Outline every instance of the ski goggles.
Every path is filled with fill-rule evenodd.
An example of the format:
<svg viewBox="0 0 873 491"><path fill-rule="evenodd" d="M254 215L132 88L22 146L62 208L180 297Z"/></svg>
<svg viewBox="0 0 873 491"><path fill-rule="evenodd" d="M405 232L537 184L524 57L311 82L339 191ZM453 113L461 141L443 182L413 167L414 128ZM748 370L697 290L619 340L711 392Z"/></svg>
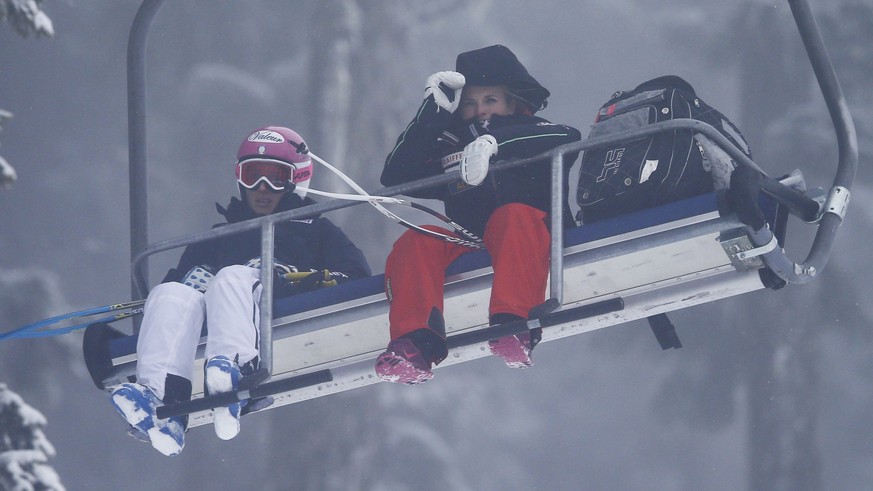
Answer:
<svg viewBox="0 0 873 491"><path fill-rule="evenodd" d="M256 158L242 161L238 164L236 171L238 183L247 189L257 189L261 182L266 183L269 189L276 192L287 190L290 184L308 180L311 175L311 162L307 161L299 164L300 167L279 160Z"/></svg>

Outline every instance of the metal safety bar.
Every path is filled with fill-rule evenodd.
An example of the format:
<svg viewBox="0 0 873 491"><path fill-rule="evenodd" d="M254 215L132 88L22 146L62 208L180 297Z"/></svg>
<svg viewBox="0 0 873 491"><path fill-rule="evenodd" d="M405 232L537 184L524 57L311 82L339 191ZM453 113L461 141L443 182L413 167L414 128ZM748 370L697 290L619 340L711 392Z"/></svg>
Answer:
<svg viewBox="0 0 873 491"><path fill-rule="evenodd" d="M691 119L675 119L632 130L563 145L533 157L501 161L490 166L489 172L497 172L537 162L550 161L552 166L553 189L561 190L563 186L563 160L565 155L665 132L680 130L691 130L706 135L742 164L758 169L756 165L713 127L703 122ZM143 268L147 257L157 253L262 227L267 223L272 224L288 220L305 218L365 203L360 201L331 200L224 226L218 228L153 243L134 256L132 267L137 293L144 295L148 292L146 276ZM392 196L400 194L408 195L432 187L449 184L461 178L458 171L429 177L408 183L382 188L372 192L372 196ZM797 210L803 210L810 205L820 206L816 201L800 192L774 180L773 188L781 191L772 195L781 203ZM563 224L563 200L553 200L554 223ZM557 245L563 242L553 235L553 240ZM562 226L553 227L552 234L557 228L559 235Z"/></svg>
<svg viewBox="0 0 873 491"><path fill-rule="evenodd" d="M263 285L260 307L260 357L266 380L272 372L272 302L274 225L282 221L309 217L363 203L333 200L152 244L144 245L147 234L147 200L145 172L145 91L144 87L145 43L148 26L164 0L144 0L134 21L128 51L130 147L132 280L134 298L144 298L148 291L147 258L156 253L257 228L262 229L262 264L261 277ZM848 201L848 191L856 172L858 155L857 139L851 117L817 27L805 0L788 0L830 112L838 136L839 156L837 175L828 201L823 208L817 201L766 176L763 191L785 206L793 214L809 222L818 221L818 230L806 262L799 265L789 260L781 248L764 254L763 259L776 273L789 283L804 283L824 267L832 247L836 231L842 220ZM495 172L539 161L550 161L552 168L552 196L563 196L563 168L565 155L664 132L687 129L706 135L740 164L767 174L709 124L690 119L676 119L633 130L563 145L535 157L499 162L490 167ZM551 214L551 261L550 297L560 305L563 293L563 199L553 199ZM388 196L413 193L426 188L448 184L460 178L456 171L374 191L373 195ZM758 247L767 244L772 238L765 235L752 237Z"/></svg>

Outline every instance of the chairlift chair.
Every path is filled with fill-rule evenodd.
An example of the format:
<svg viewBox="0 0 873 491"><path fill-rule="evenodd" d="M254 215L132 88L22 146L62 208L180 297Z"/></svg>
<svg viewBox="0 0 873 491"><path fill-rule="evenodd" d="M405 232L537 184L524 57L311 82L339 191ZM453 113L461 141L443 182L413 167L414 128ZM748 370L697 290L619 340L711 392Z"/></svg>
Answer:
<svg viewBox="0 0 873 491"><path fill-rule="evenodd" d="M486 251L465 254L449 267L445 292L445 318L450 352L438 369L488 356L488 340L534 327L543 327L542 343L663 314L757 290L809 282L825 267L838 228L844 217L859 155L853 123L807 1L788 0L830 113L838 139L839 153L835 180L829 189L807 188L801 171L779 179L765 177L756 203L748 204L764 216L769 227L755 231L733 210L726 209L714 192L580 227L562 230L562 203L552 204L552 250L549 301L536 318L488 329L487 311L492 272ZM384 293L383 274L272 302L272 294L261 295L261 371L244 382L238 393L202 396L203 337L199 349L192 401L157 409L159 418L190 413L189 427L210 424L211 409L244 399L273 402L269 407L278 407L378 383L373 361L389 342L388 305ZM272 264L272 226L279 221L309 216L359 204L329 201L201 233L150 244L145 243L146 229L144 71L147 31L163 0L144 0L134 22L128 46L132 272L135 297L143 298L148 290L144 272L150 255L221 235L259 227L263 232L262 261ZM94 324L87 329L84 344L86 364L97 387L105 390L134 378L136 362L136 333L126 334L106 324ZM561 190L563 156L655 132L689 129L707 135L742 166L753 169L759 168L710 126L694 120L674 120L642 129L565 145L535 158L495 164L495 172L541 159L552 164L553 189ZM801 264L790 259L784 250L787 216L793 215L817 229L807 257ZM444 175L376 191L374 195L391 196L449 182L458 176ZM662 330L658 339L663 348L679 347L676 339ZM262 278L268 293L273 279L268 272Z"/></svg>

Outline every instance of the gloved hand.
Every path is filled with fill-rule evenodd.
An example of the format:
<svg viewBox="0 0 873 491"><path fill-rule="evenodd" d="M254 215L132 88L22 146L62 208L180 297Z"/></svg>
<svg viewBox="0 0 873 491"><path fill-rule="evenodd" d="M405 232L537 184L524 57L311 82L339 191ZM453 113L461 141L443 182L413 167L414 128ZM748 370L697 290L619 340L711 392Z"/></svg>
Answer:
<svg viewBox="0 0 873 491"><path fill-rule="evenodd" d="M285 280L294 286L298 292L304 292L313 291L322 288L334 286L338 283L329 270L324 269L316 271L294 272L287 273L283 276Z"/></svg>
<svg viewBox="0 0 873 491"><path fill-rule="evenodd" d="M296 273L298 271L296 267L279 263L274 263L274 269L275 273L281 276L292 273Z"/></svg>
<svg viewBox="0 0 873 491"><path fill-rule="evenodd" d="M461 73L450 71L442 71L429 76L426 82L425 99L432 94L435 102L438 106L452 113L458 108L460 100L460 95L465 83L465 78Z"/></svg>
<svg viewBox="0 0 873 491"><path fill-rule="evenodd" d="M181 283L194 289L202 293L205 293L209 284L213 278L217 268L207 265L193 267L180 282Z"/></svg>
<svg viewBox="0 0 873 491"><path fill-rule="evenodd" d="M298 269L294 266L282 264L283 263L274 262L274 270L276 274L280 277L284 277L285 274L298 271ZM247 261L244 265L255 269L260 269L261 265L261 258L258 256Z"/></svg>
<svg viewBox="0 0 873 491"><path fill-rule="evenodd" d="M461 158L460 169L462 180L469 185L476 186L483 182L487 174L489 165L492 157L496 155L498 151L498 145L496 139L491 135L484 135L479 137L465 147Z"/></svg>

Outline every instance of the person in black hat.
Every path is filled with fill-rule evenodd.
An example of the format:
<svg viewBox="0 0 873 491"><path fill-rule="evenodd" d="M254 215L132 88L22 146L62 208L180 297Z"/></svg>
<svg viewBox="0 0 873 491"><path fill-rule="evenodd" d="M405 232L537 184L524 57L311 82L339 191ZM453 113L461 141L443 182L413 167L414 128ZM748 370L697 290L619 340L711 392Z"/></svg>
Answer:
<svg viewBox="0 0 873 491"><path fill-rule="evenodd" d="M578 129L548 122L533 114L546 107L549 91L538 82L506 46L496 45L462 53L457 58L455 71L438 72L427 78L424 101L388 156L381 177L382 185L391 186L446 172L460 171L460 179L445 187L433 188L413 194L418 197L443 200L447 217L482 239L491 256L494 273L489 315L491 325L527 318L531 309L544 301L549 265L550 239L548 227L551 202L551 169L547 160L496 173L488 170L492 160L532 157L564 144L582 139ZM430 370L447 356L443 315L443 291L446 267L459 256L474 249L410 230L397 239L385 265L386 291L390 304L390 344L376 361L376 372L383 380L409 384L425 382L434 376ZM542 335L538 330L489 342L491 352L503 359L508 366L521 368L532 366L531 351ZM566 227L572 225L565 185L562 195ZM576 155L565 157L565 182ZM445 235L454 235L447 230L426 226Z"/></svg>

